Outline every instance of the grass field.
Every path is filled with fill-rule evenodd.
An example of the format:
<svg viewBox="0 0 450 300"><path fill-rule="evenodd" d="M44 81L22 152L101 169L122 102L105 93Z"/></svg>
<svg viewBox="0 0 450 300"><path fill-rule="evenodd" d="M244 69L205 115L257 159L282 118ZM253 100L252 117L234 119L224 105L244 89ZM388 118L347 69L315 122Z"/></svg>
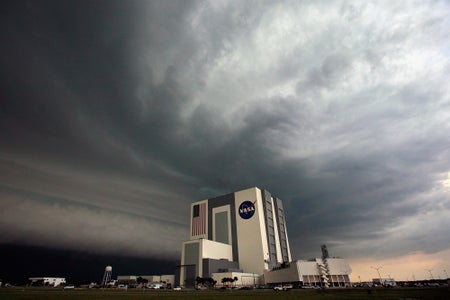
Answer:
<svg viewBox="0 0 450 300"><path fill-rule="evenodd" d="M320 299L324 300L333 299L400 299L404 300L409 299L450 299L450 289L446 288L408 289L404 288L400 289L339 289L317 290L292 290L285 292L277 292L270 290L207 290L203 291L187 290L180 291L164 290L145 290L129 289L128 291L107 289L103 290L93 289L83 289L67 290L43 288L16 288L0 289L0 300L33 300L44 299L55 300L59 299L66 300L105 300L109 299L118 300L132 300L155 299L170 300L180 299L184 300L195 299L210 299L214 300L231 299L240 299L238 300L251 299L265 300L272 299L296 299L311 300Z"/></svg>

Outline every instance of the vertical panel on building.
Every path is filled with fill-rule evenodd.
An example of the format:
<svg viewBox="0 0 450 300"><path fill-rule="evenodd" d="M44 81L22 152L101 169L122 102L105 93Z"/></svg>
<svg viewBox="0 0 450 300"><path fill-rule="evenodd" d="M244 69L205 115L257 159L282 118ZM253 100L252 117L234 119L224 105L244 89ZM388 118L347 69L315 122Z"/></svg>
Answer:
<svg viewBox="0 0 450 300"><path fill-rule="evenodd" d="M268 269L269 252L265 222L261 191L255 187L247 190L236 192L235 194L236 208L236 217L238 241L239 261L239 267L247 272L251 273L262 274L265 269Z"/></svg>
<svg viewBox="0 0 450 300"><path fill-rule="evenodd" d="M207 207L207 201L203 201L201 202L193 203L191 206L191 239L196 238L207 238L207 225L208 227L207 218L208 214Z"/></svg>
<svg viewBox="0 0 450 300"><path fill-rule="evenodd" d="M277 209L275 203L276 200L273 198L271 198L271 202L273 215L274 224L275 232L275 241L276 249L277 263L282 263L283 261L282 253L281 248L280 236L278 215L277 214Z"/></svg>
<svg viewBox="0 0 450 300"><path fill-rule="evenodd" d="M199 271L200 251L200 246L198 242L188 243L184 244L184 248L182 254L182 261L180 279L180 284L188 286L193 286L194 283Z"/></svg>
<svg viewBox="0 0 450 300"><path fill-rule="evenodd" d="M215 214L215 231L216 241L219 242L227 244L229 243L228 224L228 213L226 212L220 212Z"/></svg>
<svg viewBox="0 0 450 300"><path fill-rule="evenodd" d="M276 198L274 201L278 226L278 230L280 241L281 250L282 256L282 261L287 262L291 261L291 257L290 252L288 239L287 234L285 218L282 201L280 199Z"/></svg>
<svg viewBox="0 0 450 300"><path fill-rule="evenodd" d="M217 197L208 199L208 235L206 239L215 240L215 222L213 221L215 212L229 211L229 236L228 238L229 242L228 244L232 245L232 249L233 261L239 261L238 251L237 244L237 232L236 217L238 217L235 212L235 196L236 195L233 193L228 194Z"/></svg>
<svg viewBox="0 0 450 300"><path fill-rule="evenodd" d="M277 263L277 251L275 234L276 234L275 228L272 200L271 194L267 191L263 190L262 193L262 197L264 209L264 215L265 219L267 236L269 252L269 269L273 268Z"/></svg>
<svg viewBox="0 0 450 300"><path fill-rule="evenodd" d="M227 244L231 244L230 237L230 228L229 215L229 211L221 211L219 212L213 212L213 221L214 239L215 241Z"/></svg>

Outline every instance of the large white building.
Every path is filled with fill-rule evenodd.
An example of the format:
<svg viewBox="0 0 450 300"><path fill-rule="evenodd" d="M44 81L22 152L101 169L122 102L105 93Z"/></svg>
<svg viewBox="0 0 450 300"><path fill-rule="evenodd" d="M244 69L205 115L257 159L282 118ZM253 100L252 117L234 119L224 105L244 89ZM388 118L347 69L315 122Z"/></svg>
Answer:
<svg viewBox="0 0 450 300"><path fill-rule="evenodd" d="M180 285L192 285L196 277L210 277L213 273L237 271L261 275L268 270L284 262L291 261L291 256L282 201L271 195L268 191L252 188L221 196L196 202L191 204L191 211L190 240L183 243L181 261L177 274Z"/></svg>
<svg viewBox="0 0 450 300"><path fill-rule="evenodd" d="M190 239L182 244L181 262L177 268L174 284L182 286L193 286L197 277L206 277L221 278L229 274L240 279L240 283L245 285L248 280L255 284L274 284L278 282L286 282L311 283L312 277L307 276L315 276L327 286L332 277L341 275L340 271L345 269L348 281L348 268L339 267L339 272L330 273L331 265L337 264L330 259L325 259L325 263L315 263L315 269L305 273L302 269L309 270L308 263L292 262L283 206L282 201L267 191L254 187L248 189L192 203L190 211ZM296 265L290 272L288 267ZM340 276L340 281L344 281Z"/></svg>

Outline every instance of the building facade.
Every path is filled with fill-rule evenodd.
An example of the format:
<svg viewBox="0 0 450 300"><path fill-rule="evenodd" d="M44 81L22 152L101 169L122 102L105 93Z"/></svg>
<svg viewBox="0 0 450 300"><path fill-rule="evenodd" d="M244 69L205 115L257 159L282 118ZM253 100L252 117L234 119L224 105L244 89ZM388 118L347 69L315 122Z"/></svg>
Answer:
<svg viewBox="0 0 450 300"><path fill-rule="evenodd" d="M50 286L55 287L62 286L66 284L66 279L61 277L30 277L29 280L31 286Z"/></svg>
<svg viewBox="0 0 450 300"><path fill-rule="evenodd" d="M351 270L350 266L346 260L341 258L328 258L326 262L328 269L325 275L323 269L324 261L322 257L309 260L297 260L284 265L280 268L276 268L271 270L265 271L264 278L267 285L276 285L282 283L288 283L298 287L304 286L327 287L349 287Z"/></svg>
<svg viewBox="0 0 450 300"><path fill-rule="evenodd" d="M133 285L137 285L140 277L146 281L147 282L143 285L150 287L152 283L161 283L163 287L172 287L175 281L175 275L171 274L167 275L118 275L117 278L117 283L120 284Z"/></svg>
<svg viewBox="0 0 450 300"><path fill-rule="evenodd" d="M262 275L265 271L283 263L291 261L291 255L283 205L281 200L273 196L267 191L255 187L233 193L192 203L190 213L190 240L183 243L182 248L181 262L177 270L177 280L180 285L192 285L196 277L211 277L212 273L225 272L243 272Z"/></svg>

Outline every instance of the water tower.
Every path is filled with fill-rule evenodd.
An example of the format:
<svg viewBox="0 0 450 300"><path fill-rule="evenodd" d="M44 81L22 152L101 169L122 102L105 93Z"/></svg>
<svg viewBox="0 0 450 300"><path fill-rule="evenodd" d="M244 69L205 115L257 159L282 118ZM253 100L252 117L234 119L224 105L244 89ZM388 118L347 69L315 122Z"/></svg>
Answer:
<svg viewBox="0 0 450 300"><path fill-rule="evenodd" d="M112 267L110 266L106 266L102 282L101 286L103 287L107 286L105 285L111 281L112 273Z"/></svg>

